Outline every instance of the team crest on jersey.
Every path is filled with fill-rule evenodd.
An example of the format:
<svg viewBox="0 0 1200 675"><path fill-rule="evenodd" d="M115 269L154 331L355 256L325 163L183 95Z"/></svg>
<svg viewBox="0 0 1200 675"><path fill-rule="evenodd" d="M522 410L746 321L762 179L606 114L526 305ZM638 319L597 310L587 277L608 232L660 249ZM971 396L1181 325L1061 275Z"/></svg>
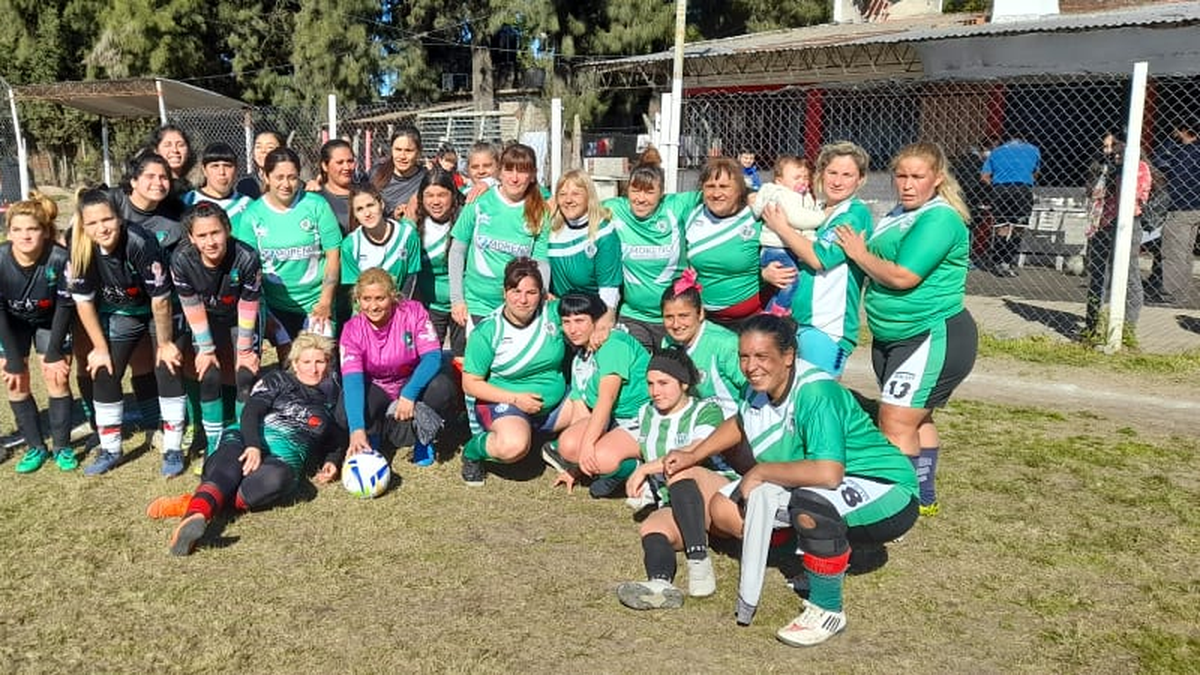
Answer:
<svg viewBox="0 0 1200 675"><path fill-rule="evenodd" d="M300 221L299 226L300 229L305 232L311 232L315 231L316 227L314 223L308 218L305 218Z"/></svg>
<svg viewBox="0 0 1200 675"><path fill-rule="evenodd" d="M404 336L404 342L407 347L412 347L414 340L413 334L409 331L405 331Z"/></svg>
<svg viewBox="0 0 1200 675"><path fill-rule="evenodd" d="M674 447L679 448L683 447L687 445L691 442L688 433L677 433L674 438Z"/></svg>
<svg viewBox="0 0 1200 675"><path fill-rule="evenodd" d="M597 248L593 242L590 242L585 246L584 251L585 255L589 258L594 258L597 252Z"/></svg>
<svg viewBox="0 0 1200 675"><path fill-rule="evenodd" d="M659 219L656 223L655 227L660 233L664 233L668 231L670 225L668 221L664 219Z"/></svg>
<svg viewBox="0 0 1200 675"><path fill-rule="evenodd" d="M745 242L755 238L755 229L752 223L748 222L740 228L740 236Z"/></svg>
<svg viewBox="0 0 1200 675"><path fill-rule="evenodd" d="M545 322L543 331L544 330L546 334L552 336L556 334L557 330L557 326L551 322Z"/></svg>

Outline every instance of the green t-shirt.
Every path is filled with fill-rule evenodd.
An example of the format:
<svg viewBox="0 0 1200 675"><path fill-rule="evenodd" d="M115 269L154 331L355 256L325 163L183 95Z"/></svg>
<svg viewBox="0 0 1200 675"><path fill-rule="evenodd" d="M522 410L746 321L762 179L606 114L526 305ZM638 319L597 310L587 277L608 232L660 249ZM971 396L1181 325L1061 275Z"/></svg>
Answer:
<svg viewBox="0 0 1200 675"><path fill-rule="evenodd" d="M463 208L451 232L452 239L466 243L468 248L463 283L464 299L470 314L478 316L489 313L503 305L503 276L506 265L516 258L527 257L540 261L548 261L549 217L547 213L537 236L533 235L526 225L524 217L524 202L513 204L505 200L494 187Z"/></svg>
<svg viewBox="0 0 1200 675"><path fill-rule="evenodd" d="M438 223L427 217L424 226L422 236L422 261L417 283L417 295L429 310L450 313L450 295L449 288L448 255L450 240L450 233L453 223Z"/></svg>
<svg viewBox="0 0 1200 675"><path fill-rule="evenodd" d="M916 475L911 463L878 429L850 392L820 368L797 361L796 373L784 400L778 405L772 405L767 394L747 388L739 405L738 419L753 454L758 462L789 462L803 460L828 460L842 463L846 475L900 485L913 496L917 496Z"/></svg>
<svg viewBox="0 0 1200 675"><path fill-rule="evenodd" d="M256 200L243 212L233 232L234 236L257 250L262 264L262 291L267 307L295 314L308 314L320 298L326 263L325 252L340 247L342 234L336 218L325 199L314 193L304 191L287 210L279 211L262 199Z"/></svg>
<svg viewBox="0 0 1200 675"><path fill-rule="evenodd" d="M715 402L729 418L737 413L737 404L747 380L739 365L738 348L738 336L730 330L708 321L703 321L691 345L685 349L698 370L700 378L692 393L698 398ZM679 346L668 336L662 342L662 347Z"/></svg>
<svg viewBox="0 0 1200 675"><path fill-rule="evenodd" d="M936 197L914 211L894 210L877 223L867 244L871 253L908 270L922 279L917 286L906 290L891 289L873 281L868 284L865 296L865 304L869 326L875 338L884 341L894 341L917 335L937 323L953 316L963 310L970 251L970 233L960 215L940 197Z"/></svg>
<svg viewBox="0 0 1200 675"><path fill-rule="evenodd" d="M421 268L421 242L415 226L411 221L404 219L398 222L392 221L391 238L379 245L367 238L364 228L359 227L346 236L341 245L341 284L350 285L356 283L362 271L373 268L382 268L394 277L397 288L403 288L408 278L418 273Z"/></svg>
<svg viewBox="0 0 1200 675"><path fill-rule="evenodd" d="M557 301L546 304L527 327L514 326L504 315L502 309L496 310L477 325L468 338L465 350L463 371L483 378L493 385L512 392L535 393L541 395L543 404L540 414L552 410L562 401L566 387L562 372L565 344L558 320Z"/></svg>
<svg viewBox="0 0 1200 675"><path fill-rule="evenodd" d="M630 208L628 199L623 197L607 199L604 204L612 213L611 221L621 244L623 279L621 316L648 322L661 322L661 301L664 290L681 274L686 258L686 244L683 231L683 225L688 215L700 202L700 192L665 194L656 210L645 219L637 219Z"/></svg>
<svg viewBox="0 0 1200 675"><path fill-rule="evenodd" d="M837 240L836 227L847 226L869 238L872 230L872 217L869 207L857 198L851 198L837 205L818 229L813 243L814 253L822 264L823 270L814 270L800 260L798 266L797 287L792 304L792 317L802 326L812 326L822 331L849 352L857 344L862 287L865 275L857 265L849 261Z"/></svg>
<svg viewBox="0 0 1200 675"><path fill-rule="evenodd" d="M693 210L688 220L685 233L687 257L687 265L695 270L706 311L718 311L738 304L758 295L760 290L760 240L762 225L748 206L730 216L722 218L712 214L706 206L700 205Z"/></svg>
<svg viewBox="0 0 1200 675"><path fill-rule="evenodd" d="M581 292L598 293L601 288L620 289L622 278L620 245L611 222L605 221L598 226L594 240L590 237L588 225L574 229L566 225L550 233L548 249L551 273L551 289L554 295L561 297L570 292Z"/></svg>
<svg viewBox="0 0 1200 675"><path fill-rule="evenodd" d="M598 350L590 354L577 354L572 361L571 399L582 399L589 409L594 409L599 393L599 380L611 374L621 378L622 383L611 414L614 419L632 419L649 399L646 377L649 354L643 346L627 333L615 329Z"/></svg>

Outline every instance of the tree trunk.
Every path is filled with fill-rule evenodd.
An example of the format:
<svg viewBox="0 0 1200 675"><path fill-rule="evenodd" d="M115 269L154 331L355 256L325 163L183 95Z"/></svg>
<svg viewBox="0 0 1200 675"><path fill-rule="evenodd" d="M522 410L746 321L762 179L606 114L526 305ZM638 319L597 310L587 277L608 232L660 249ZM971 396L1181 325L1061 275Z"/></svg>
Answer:
<svg viewBox="0 0 1200 675"><path fill-rule="evenodd" d="M494 71L490 49L486 44L475 44L472 48L472 90L476 111L489 111L494 110Z"/></svg>

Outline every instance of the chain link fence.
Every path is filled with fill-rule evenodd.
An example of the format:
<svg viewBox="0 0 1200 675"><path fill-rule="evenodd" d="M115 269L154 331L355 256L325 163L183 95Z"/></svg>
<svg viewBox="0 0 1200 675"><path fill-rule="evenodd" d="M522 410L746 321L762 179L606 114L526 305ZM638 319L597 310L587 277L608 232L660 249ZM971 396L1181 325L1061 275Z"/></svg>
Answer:
<svg viewBox="0 0 1200 675"><path fill-rule="evenodd" d="M896 203L887 164L900 147L917 140L936 141L944 148L972 209L973 263L967 290L976 302L996 309L977 319L994 334L1042 334L1087 342L1104 342L1121 163L1120 152L1130 110L1131 77L1040 76L988 81L909 81L792 87L771 91L705 93L684 99L680 162L694 182L694 172L709 156L753 153L766 181L776 157L788 153L815 159L821 145L838 140L854 141L871 153L871 174L861 194L879 217ZM1156 75L1149 80L1142 134L1135 144L1147 165L1135 204L1147 217L1136 223L1128 245L1137 266L1127 286L1125 345L1153 343L1155 351L1179 352L1200 348L1200 302L1195 291L1193 249L1200 212L1200 142L1190 144L1200 111L1200 78ZM1033 178L1032 201L1013 207L1010 185L988 185L982 178L989 154L998 165L1018 140L1033 146L1041 154L1038 170ZM1025 183L1028 179L1000 170L994 182ZM1002 237L1004 224L1018 225Z"/></svg>
<svg viewBox="0 0 1200 675"><path fill-rule="evenodd" d="M22 199L20 181L17 138L13 120L10 113L11 90L4 80L0 78L0 128L0 210L4 209L6 204ZM0 217L0 228L4 220Z"/></svg>

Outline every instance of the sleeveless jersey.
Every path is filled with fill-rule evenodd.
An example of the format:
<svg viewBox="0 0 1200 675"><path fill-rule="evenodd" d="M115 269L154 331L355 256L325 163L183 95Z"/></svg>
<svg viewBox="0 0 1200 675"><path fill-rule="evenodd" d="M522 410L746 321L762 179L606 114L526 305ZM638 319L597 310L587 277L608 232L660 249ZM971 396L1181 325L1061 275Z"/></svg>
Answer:
<svg viewBox="0 0 1200 675"><path fill-rule="evenodd" d="M686 351L699 372L700 380L695 386L694 393L699 399L714 401L728 418L736 413L741 393L746 384L746 378L739 365L738 348L738 336L730 330L705 320L701 324L690 346L686 346ZM683 347L667 336L662 343L663 347Z"/></svg>
<svg viewBox="0 0 1200 675"><path fill-rule="evenodd" d="M962 311L969 263L970 241L969 231L958 213L939 196L907 213L898 207L879 221L867 243L870 252L883 259L893 262L923 279L916 287L905 290L891 289L874 282L868 284L865 299L869 327L876 338L885 341L894 341L914 336Z"/></svg>
<svg viewBox="0 0 1200 675"><path fill-rule="evenodd" d="M855 476L900 485L913 496L917 496L916 476L910 461L884 437L850 392L835 381L824 370L797 358L793 379L783 401L777 405L771 403L767 394L755 391L747 387L739 407L739 422L757 462L789 462L803 460L829 460L841 463L847 476Z"/></svg>
<svg viewBox="0 0 1200 675"><path fill-rule="evenodd" d="M427 217L424 224L422 238L421 265L417 282L417 295L429 310L445 313L450 312L448 256L450 241L450 233L453 223L438 223Z"/></svg>
<svg viewBox="0 0 1200 675"><path fill-rule="evenodd" d="M604 221L598 228L594 239L590 238L588 225L573 227L565 224L559 230L550 232L548 249L551 272L551 290L558 298L570 292L585 292L597 294L600 288L620 288L622 279L620 243L610 221Z"/></svg>
<svg viewBox="0 0 1200 675"><path fill-rule="evenodd" d="M572 361L571 398L583 400L590 410L595 408L599 393L599 381L610 374L621 378L621 387L613 406L612 418L622 420L635 418L640 410L649 400L646 376L649 354L631 335L615 329L600 348L591 354L577 353Z"/></svg>
<svg viewBox="0 0 1200 675"><path fill-rule="evenodd" d="M645 219L634 217L627 198L621 197L605 200L604 205L612 211L611 223L621 244L623 280L621 315L641 321L661 322L661 300L664 289L681 274L686 256L686 243L682 226L687 216L700 202L700 192L665 194L657 209Z"/></svg>
<svg viewBox="0 0 1200 675"><path fill-rule="evenodd" d="M150 299L170 295L172 288L165 258L154 237L136 225L125 225L115 249L107 254L97 245L93 244L92 261L86 273L78 276L67 265L68 287L75 302L95 302L98 312L145 316L151 313Z"/></svg>
<svg viewBox="0 0 1200 675"><path fill-rule="evenodd" d="M341 283L348 285L356 283L362 271L373 268L382 268L394 277L398 288L403 288L408 278L419 272L421 263L421 247L420 238L413 223L406 219L399 222L389 219L390 237L380 245L372 241L361 226L345 237L341 244Z"/></svg>
<svg viewBox="0 0 1200 675"><path fill-rule="evenodd" d="M280 211L269 205L264 198L253 202L242 215L233 235L257 250L262 265L263 279L263 297L269 307L295 314L307 314L319 300L325 271L325 253L341 244L341 231L327 203L318 195L306 192L299 195L288 210Z"/></svg>
<svg viewBox="0 0 1200 675"><path fill-rule="evenodd" d="M718 311L738 304L758 294L760 290L760 241L762 225L748 206L728 217L717 217L702 204L693 210L688 219L685 232L687 256L687 265L695 269L705 309L709 311Z"/></svg>
<svg viewBox="0 0 1200 675"><path fill-rule="evenodd" d="M798 262L797 288L792 305L793 318L802 326L811 326L820 330L849 351L857 344L862 287L865 275L855 263L849 261L837 240L836 228L845 225L869 238L872 231L872 217L869 207L858 198L854 197L839 203L815 232L814 251L822 266L822 270L814 270L802 261Z"/></svg>
<svg viewBox="0 0 1200 675"><path fill-rule="evenodd" d="M514 392L528 392L540 394L544 403L539 414L553 410L563 398L566 387L562 372L565 344L558 321L557 302L548 302L527 327L518 327L509 322L500 309L487 316L471 333L467 341L464 358L464 371L483 378L493 385Z"/></svg>
<svg viewBox="0 0 1200 675"><path fill-rule="evenodd" d="M540 261L546 261L549 235L549 217L545 215L539 234L535 237L526 226L524 215L524 201L513 205L502 198L498 188L493 188L482 195L474 202L464 206L451 233L453 239L467 243L467 255L463 285L464 299L471 315L487 314L503 305L503 276L506 265L515 258L527 257Z"/></svg>
<svg viewBox="0 0 1200 675"><path fill-rule="evenodd" d="M171 259L171 275L176 292L180 297L197 296L204 308L211 327L232 328L238 324L237 308L239 301L259 301L261 289L261 270L258 256L252 248L243 242L231 238L224 258L216 268L209 268L202 262L200 252L188 241L177 248Z"/></svg>
<svg viewBox="0 0 1200 675"><path fill-rule="evenodd" d="M67 287L66 270L70 256L66 249L56 244L45 245L39 259L31 267L22 267L13 256L11 242L5 242L0 245L0 307L11 317L36 328L49 328L59 303L71 304L71 297Z"/></svg>

